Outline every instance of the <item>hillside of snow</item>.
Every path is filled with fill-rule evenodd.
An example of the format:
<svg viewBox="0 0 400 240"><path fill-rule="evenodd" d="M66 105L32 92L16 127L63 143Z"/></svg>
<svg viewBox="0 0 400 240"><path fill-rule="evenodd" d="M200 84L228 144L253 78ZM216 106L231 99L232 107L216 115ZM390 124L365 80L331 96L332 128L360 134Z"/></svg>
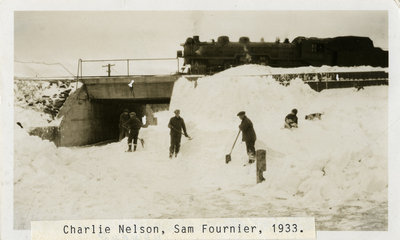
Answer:
<svg viewBox="0 0 400 240"><path fill-rule="evenodd" d="M325 65L320 67L308 66L304 67L286 68L282 68L266 66L259 65L253 64L249 64L247 65L243 65L228 69L218 73L214 76L224 76L253 75L263 75L286 74L301 74L308 73L306 74L319 73L346 72L374 72L381 71L388 72L388 68L377 67L365 66L345 67L335 66L329 66Z"/></svg>
<svg viewBox="0 0 400 240"><path fill-rule="evenodd" d="M14 113L15 122L20 122L24 126L35 127L51 125L58 125L61 119L56 119L57 114L70 94L74 92L79 87L83 84L79 83L77 84L72 81L58 81L36 80L20 80L14 79Z"/></svg>
<svg viewBox="0 0 400 240"><path fill-rule="evenodd" d="M294 80L285 88L270 77L231 75L222 73L192 82L182 77L175 83L169 111L157 113L158 125L142 129L139 136L145 140L145 147L138 145L138 152L126 153L126 140L101 146L57 148L53 143L28 135L23 128L15 127L14 223L16 229L29 229L31 220L82 219L101 218L174 218L315 216L317 230L387 230L387 108L388 86L365 87L361 92L351 88L326 90L317 93L299 79ZM225 155L230 151L240 123L236 113L243 110L253 122L257 136L256 149L267 149L267 170L264 174L265 182L256 185L255 165L243 166L247 161L244 142L238 142L232 154L232 162L225 165ZM168 121L178 107L181 111L181 115L185 120L188 131L193 140L183 139L179 158L168 159L169 136ZM291 130L283 129L283 119L292 108L298 108L299 128ZM249 66L239 66L242 75L255 75L264 72L261 67ZM307 121L303 116L316 112L323 113L321 120ZM225 71L237 71L233 68Z"/></svg>

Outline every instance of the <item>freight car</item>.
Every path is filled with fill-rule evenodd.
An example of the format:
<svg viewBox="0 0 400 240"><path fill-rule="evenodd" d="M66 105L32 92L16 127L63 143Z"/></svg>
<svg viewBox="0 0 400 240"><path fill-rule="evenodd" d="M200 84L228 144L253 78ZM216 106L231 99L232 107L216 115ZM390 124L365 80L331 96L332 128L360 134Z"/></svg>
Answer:
<svg viewBox="0 0 400 240"><path fill-rule="evenodd" d="M329 38L315 38L297 37L291 42L286 38L282 43L278 40L274 42L251 42L248 37L241 37L238 42L231 42L227 36L222 36L218 37L217 41L205 42L201 42L198 35L187 39L183 45L183 51L178 51L177 55L184 58L184 66L190 66L190 73L195 74L209 74L221 71L227 68L244 64L260 64L275 67L285 67L318 66L326 65L333 66L358 66L367 65L377 67L388 67L388 52L374 46L372 41L369 37L348 36Z"/></svg>

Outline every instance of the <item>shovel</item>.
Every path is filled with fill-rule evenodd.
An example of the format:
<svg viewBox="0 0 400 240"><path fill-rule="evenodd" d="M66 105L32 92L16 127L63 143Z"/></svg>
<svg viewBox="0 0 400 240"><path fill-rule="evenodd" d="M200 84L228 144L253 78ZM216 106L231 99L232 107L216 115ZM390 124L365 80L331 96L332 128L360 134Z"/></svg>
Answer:
<svg viewBox="0 0 400 240"><path fill-rule="evenodd" d="M143 148L144 148L144 146L145 142L143 138L139 138L137 139L141 141L140 142ZM127 129L129 133L130 129L127 127L123 125L121 126L126 129L126 131Z"/></svg>
<svg viewBox="0 0 400 240"><path fill-rule="evenodd" d="M238 138L241 131L240 129L237 135L231 150L230 153L225 156L226 165L227 164L231 161L231 154Z"/></svg>
<svg viewBox="0 0 400 240"><path fill-rule="evenodd" d="M144 146L145 142L143 138L137 138L139 139L142 146L144 149Z"/></svg>
<svg viewBox="0 0 400 240"><path fill-rule="evenodd" d="M178 133L180 133L184 136L188 138L190 140L194 139L193 138L189 136L185 136L184 133L183 133L179 131L175 128L171 126L171 129Z"/></svg>

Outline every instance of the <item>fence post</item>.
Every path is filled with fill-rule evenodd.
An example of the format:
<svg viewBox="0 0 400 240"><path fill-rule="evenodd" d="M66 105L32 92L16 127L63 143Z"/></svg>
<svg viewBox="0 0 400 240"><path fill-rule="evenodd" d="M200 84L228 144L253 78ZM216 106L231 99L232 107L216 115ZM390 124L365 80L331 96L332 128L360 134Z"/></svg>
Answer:
<svg viewBox="0 0 400 240"><path fill-rule="evenodd" d="M80 77L79 78L81 68L82 60L83 59L79 59L78 62L78 66L76 80L76 88L74 89L77 89L78 85L78 84Z"/></svg>
<svg viewBox="0 0 400 240"><path fill-rule="evenodd" d="M82 78L83 72L83 66L82 62L83 62L80 58L80 78Z"/></svg>
<svg viewBox="0 0 400 240"><path fill-rule="evenodd" d="M266 150L262 149L260 149L256 151L256 173L257 183L259 183L265 180L265 179L263 176L263 172L266 171Z"/></svg>

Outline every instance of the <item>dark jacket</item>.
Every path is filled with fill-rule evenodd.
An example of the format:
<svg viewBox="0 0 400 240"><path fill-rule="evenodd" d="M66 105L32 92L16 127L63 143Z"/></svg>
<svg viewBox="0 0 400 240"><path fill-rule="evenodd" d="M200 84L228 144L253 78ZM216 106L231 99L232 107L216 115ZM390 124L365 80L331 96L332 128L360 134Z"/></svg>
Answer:
<svg viewBox="0 0 400 240"><path fill-rule="evenodd" d="M132 118L130 118L126 125L131 132L138 132L142 126L142 122L136 117Z"/></svg>
<svg viewBox="0 0 400 240"><path fill-rule="evenodd" d="M289 113L285 118L285 122L288 123L294 123L298 124L298 119L296 115L292 113Z"/></svg>
<svg viewBox="0 0 400 240"><path fill-rule="evenodd" d="M171 130L170 131L170 135L181 135L183 130L184 135L187 136L186 127L183 118L175 116L170 119L168 126Z"/></svg>
<svg viewBox="0 0 400 240"><path fill-rule="evenodd" d="M127 127L127 125L126 125L129 120L130 120L130 116L129 113L125 112L124 112L120 114L119 126L122 127Z"/></svg>
<svg viewBox="0 0 400 240"><path fill-rule="evenodd" d="M245 115L240 125L239 124L239 128L242 132L242 141L248 142L252 141L256 141L256 134L254 130L253 125L250 119L248 119Z"/></svg>

